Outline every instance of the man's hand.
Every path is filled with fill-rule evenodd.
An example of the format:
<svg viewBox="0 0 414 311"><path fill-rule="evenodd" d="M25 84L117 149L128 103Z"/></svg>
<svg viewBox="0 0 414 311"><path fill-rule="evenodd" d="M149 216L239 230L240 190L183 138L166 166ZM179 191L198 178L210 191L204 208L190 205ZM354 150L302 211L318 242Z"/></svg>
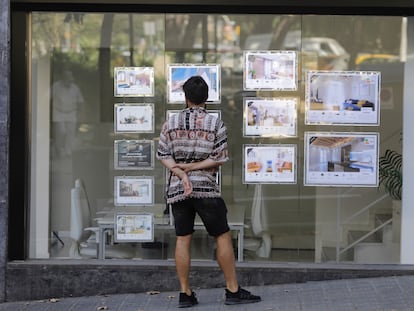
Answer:
<svg viewBox="0 0 414 311"><path fill-rule="evenodd" d="M173 174L179 177L183 185L184 191L184 195L187 196L191 194L193 190L192 182L187 174L187 172L183 169L172 159L164 159L160 161L164 166L171 170L172 174Z"/></svg>
<svg viewBox="0 0 414 311"><path fill-rule="evenodd" d="M189 177L186 173L184 173L180 176L184 189L184 195L187 196L191 194L193 189L192 183Z"/></svg>
<svg viewBox="0 0 414 311"><path fill-rule="evenodd" d="M210 159L206 159L198 162L184 163L176 163L171 167L174 168L178 168L187 173L191 171L207 169L209 169L221 166L224 162L217 162Z"/></svg>
<svg viewBox="0 0 414 311"><path fill-rule="evenodd" d="M173 168L178 168L182 170L186 173L190 172L190 171L194 170L193 167L194 166L193 163L178 163L174 165Z"/></svg>

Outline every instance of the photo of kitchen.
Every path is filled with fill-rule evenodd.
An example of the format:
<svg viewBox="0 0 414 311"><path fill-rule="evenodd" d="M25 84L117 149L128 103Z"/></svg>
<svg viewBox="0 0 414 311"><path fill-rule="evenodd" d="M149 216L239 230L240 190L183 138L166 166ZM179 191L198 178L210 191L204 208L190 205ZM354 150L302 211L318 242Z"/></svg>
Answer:
<svg viewBox="0 0 414 311"><path fill-rule="evenodd" d="M378 161L377 144L378 139L376 134L364 133L351 134L345 133L307 133L307 140L306 167L307 182L311 184L316 183L336 184L341 185L348 184L352 185L361 183L366 185L377 186L377 165Z"/></svg>

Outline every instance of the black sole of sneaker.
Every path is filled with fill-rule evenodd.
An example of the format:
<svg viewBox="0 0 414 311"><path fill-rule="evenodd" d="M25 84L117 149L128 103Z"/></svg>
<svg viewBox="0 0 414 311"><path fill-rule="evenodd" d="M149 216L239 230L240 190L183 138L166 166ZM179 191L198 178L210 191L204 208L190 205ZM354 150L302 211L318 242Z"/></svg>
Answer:
<svg viewBox="0 0 414 311"><path fill-rule="evenodd" d="M225 301L224 305L232 305L245 304L256 303L262 301L260 300L239 300L235 301Z"/></svg>
<svg viewBox="0 0 414 311"><path fill-rule="evenodd" d="M187 304L180 304L179 303L178 308L187 308L192 307L198 304L196 303L189 303Z"/></svg>

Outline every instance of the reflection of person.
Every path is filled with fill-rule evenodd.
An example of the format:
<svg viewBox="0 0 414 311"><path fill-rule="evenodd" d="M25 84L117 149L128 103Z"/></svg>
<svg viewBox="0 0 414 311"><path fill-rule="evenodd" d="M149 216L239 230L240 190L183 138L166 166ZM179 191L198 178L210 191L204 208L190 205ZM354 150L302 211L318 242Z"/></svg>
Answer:
<svg viewBox="0 0 414 311"><path fill-rule="evenodd" d="M183 86L187 107L182 111L172 115L163 125L158 146L157 157L171 172L172 176L167 191L167 203L172 204L172 212L174 217L177 240L175 254L177 274L181 287L179 302L179 307L190 307L198 303L197 299L189 284L190 258L190 249L192 237L194 230L194 220L196 213L200 216L209 234L216 238L217 248L217 260L226 280L225 299L225 304L240 304L260 301L260 297L253 295L240 287L237 280L232 240L227 221L227 208L222 198L215 177L219 168L227 159L227 139L226 128L221 120L206 112L205 103L208 97L208 86L201 76L193 76L186 81Z"/></svg>
<svg viewBox="0 0 414 311"><path fill-rule="evenodd" d="M250 126L258 126L260 122L260 114L258 109L252 100L248 104L248 115L249 113L248 124Z"/></svg>
<svg viewBox="0 0 414 311"><path fill-rule="evenodd" d="M79 88L73 81L73 74L69 71L65 71L63 74L62 80L55 82L52 87L52 116L55 138L55 146L57 154L60 156L70 155L72 151L74 139L76 134L77 122L77 114L81 104L83 104L84 100Z"/></svg>

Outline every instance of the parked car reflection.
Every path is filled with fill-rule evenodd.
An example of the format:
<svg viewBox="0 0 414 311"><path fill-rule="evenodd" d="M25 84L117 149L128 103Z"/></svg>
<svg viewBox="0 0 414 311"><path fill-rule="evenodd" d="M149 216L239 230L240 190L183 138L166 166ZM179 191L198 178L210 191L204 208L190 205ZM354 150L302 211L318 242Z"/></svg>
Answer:
<svg viewBox="0 0 414 311"><path fill-rule="evenodd" d="M288 34L285 39L281 49L286 50L296 50L310 54L315 53L315 57L317 58L317 68L312 69L329 70L348 70L350 55L335 39L326 37L312 37L302 38L297 35L293 36ZM269 50L273 34L271 33L267 33L265 34L257 34L249 36L246 40L244 48L246 50Z"/></svg>
<svg viewBox="0 0 414 311"><path fill-rule="evenodd" d="M356 69L380 66L392 63L399 63L400 61L400 56L392 54L376 53L359 53L355 60L355 65Z"/></svg>

